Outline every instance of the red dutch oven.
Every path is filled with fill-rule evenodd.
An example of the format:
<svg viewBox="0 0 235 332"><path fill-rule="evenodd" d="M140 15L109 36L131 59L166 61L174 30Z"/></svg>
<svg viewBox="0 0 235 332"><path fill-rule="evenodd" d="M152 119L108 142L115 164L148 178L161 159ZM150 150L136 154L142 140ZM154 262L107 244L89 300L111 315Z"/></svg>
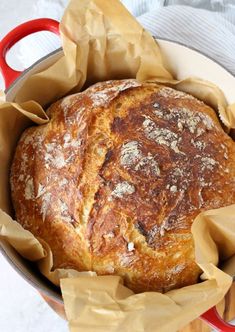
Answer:
<svg viewBox="0 0 235 332"><path fill-rule="evenodd" d="M43 18L30 21L20 25L11 31L4 37L0 43L0 69L5 82L5 91L7 101L13 101L17 92L25 80L30 76L47 68L58 60L63 54L63 50L60 48L39 60L29 68L22 72L14 70L6 63L6 55L10 48L23 38L31 34L41 31L49 31L59 35L59 22L51 19L45 19ZM39 291L41 295L52 308L61 316L65 319L65 314L63 302L61 294L58 289L37 272L31 263L24 260L6 241L0 240L0 249L2 253L14 269L35 288ZM235 78L223 67L199 52L187 46L167 40L157 39L163 53L170 63L177 57L179 61L171 66L172 72L177 72L177 67L180 66L180 61L184 64L185 72L181 74L185 77L192 76L186 60L190 56L192 61L204 61L204 66L206 66L210 72L216 71L218 75L218 82L213 78L208 77L207 79L213 81L219 85L219 81L223 83L223 77L226 77L226 83L223 90L224 92L235 84ZM219 331L230 332L235 331L235 326L229 324L222 320L215 307L213 307L203 314L200 318L211 326ZM206 79L207 71L203 70L201 73L197 73L197 76ZM179 55L183 53L185 55L181 61Z"/></svg>

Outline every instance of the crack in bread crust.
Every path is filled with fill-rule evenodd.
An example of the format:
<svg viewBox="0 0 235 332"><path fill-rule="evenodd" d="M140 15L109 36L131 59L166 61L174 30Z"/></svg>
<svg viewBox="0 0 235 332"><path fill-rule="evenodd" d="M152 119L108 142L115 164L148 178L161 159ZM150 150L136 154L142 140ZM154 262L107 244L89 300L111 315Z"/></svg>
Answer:
<svg viewBox="0 0 235 332"><path fill-rule="evenodd" d="M125 284L136 292L147 291L165 291L195 283L201 271L195 262L193 238L190 230L193 220L202 211L220 207L235 203L235 146L233 141L222 129L214 111L197 99L185 93L152 83L140 83L135 80L123 80L98 83L81 93L69 96L51 106L48 113L52 121L46 125L27 129L20 139L12 165L11 178L12 197L18 222L50 245L54 260L54 268L67 267L74 268L80 271L91 270L96 271L98 275L119 275L123 277Z"/></svg>

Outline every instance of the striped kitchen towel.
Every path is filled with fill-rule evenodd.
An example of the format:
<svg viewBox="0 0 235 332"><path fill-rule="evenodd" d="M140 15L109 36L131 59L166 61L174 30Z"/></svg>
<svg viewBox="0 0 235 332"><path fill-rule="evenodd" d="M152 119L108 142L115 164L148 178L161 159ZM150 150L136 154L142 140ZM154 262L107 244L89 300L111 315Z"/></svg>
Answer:
<svg viewBox="0 0 235 332"><path fill-rule="evenodd" d="M179 42L196 49L202 52L212 58L225 67L235 75L235 0L125 0L121 0L128 9L137 19L153 36ZM19 46L16 53L12 55L12 61L21 64L21 67L25 68L43 56L51 52L60 46L59 40L47 32L37 35L33 35L22 41ZM41 17L49 17L60 20L63 14L64 9L69 1L67 0L34 0L33 3L26 0L21 0L22 13L17 13L16 21L20 17L21 21ZM7 6L4 13L5 22L7 22L6 15L9 15L9 22L14 22L14 13L7 11ZM13 28L14 23L10 23L9 30Z"/></svg>

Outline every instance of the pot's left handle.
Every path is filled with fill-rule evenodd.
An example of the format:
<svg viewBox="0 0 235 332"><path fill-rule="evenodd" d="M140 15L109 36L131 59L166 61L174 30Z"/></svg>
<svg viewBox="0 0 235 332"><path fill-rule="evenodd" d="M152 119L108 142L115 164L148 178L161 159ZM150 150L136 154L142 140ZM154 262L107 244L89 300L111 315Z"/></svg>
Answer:
<svg viewBox="0 0 235 332"><path fill-rule="evenodd" d="M0 42L0 70L3 76L5 83L5 87L8 88L11 84L22 72L14 70L6 63L6 55L9 49L20 40L25 37L33 33L41 31L49 31L59 35L59 22L52 19L43 18L41 19L37 19L29 21L18 26L8 33Z"/></svg>

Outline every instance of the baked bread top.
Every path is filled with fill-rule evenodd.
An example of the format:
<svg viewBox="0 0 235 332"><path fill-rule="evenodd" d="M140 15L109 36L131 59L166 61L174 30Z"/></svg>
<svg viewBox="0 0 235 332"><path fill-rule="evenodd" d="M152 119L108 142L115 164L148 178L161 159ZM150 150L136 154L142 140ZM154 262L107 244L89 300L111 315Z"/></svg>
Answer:
<svg viewBox="0 0 235 332"><path fill-rule="evenodd" d="M73 268L80 271L93 270L99 275L119 275L123 277L125 284L136 292L147 291L164 291L196 283L201 270L195 263L193 238L190 231L193 220L201 211L222 207L235 203L235 144L223 130L214 111L208 106L190 95L153 83L139 83L135 80L121 80L97 83L83 92L66 97L52 105L47 112L51 119L48 124L28 128L23 134L16 149L11 171L11 181L12 197L17 220L23 227L48 243L52 250L54 261L54 268Z"/></svg>

